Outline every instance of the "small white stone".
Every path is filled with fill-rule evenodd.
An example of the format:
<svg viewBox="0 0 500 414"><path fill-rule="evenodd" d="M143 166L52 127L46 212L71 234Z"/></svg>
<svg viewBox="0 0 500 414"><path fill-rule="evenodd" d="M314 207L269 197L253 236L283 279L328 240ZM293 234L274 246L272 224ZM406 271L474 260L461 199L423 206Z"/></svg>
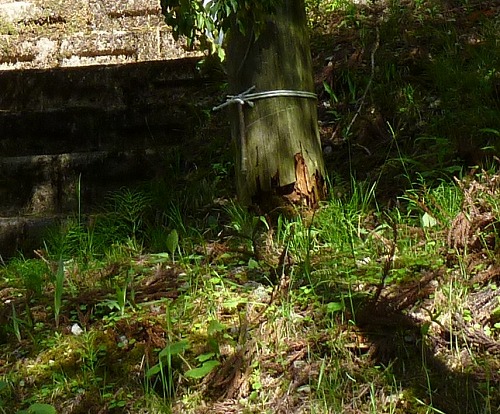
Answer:
<svg viewBox="0 0 500 414"><path fill-rule="evenodd" d="M359 260L356 260L356 264L359 266L365 266L371 263L371 259L370 257L366 257Z"/></svg>
<svg viewBox="0 0 500 414"><path fill-rule="evenodd" d="M83 329L76 323L72 325L71 329L71 333L76 336L78 336L82 334L83 333Z"/></svg>
<svg viewBox="0 0 500 414"><path fill-rule="evenodd" d="M121 346L127 346L128 344L128 340L126 336L125 335L121 335L119 338L119 343L123 345Z"/></svg>

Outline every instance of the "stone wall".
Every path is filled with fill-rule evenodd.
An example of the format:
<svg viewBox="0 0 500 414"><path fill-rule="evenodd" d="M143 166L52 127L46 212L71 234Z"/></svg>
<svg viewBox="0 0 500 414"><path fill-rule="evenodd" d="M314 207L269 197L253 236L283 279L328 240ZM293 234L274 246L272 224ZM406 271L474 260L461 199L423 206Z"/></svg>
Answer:
<svg viewBox="0 0 500 414"><path fill-rule="evenodd" d="M178 60L147 62L130 64L20 71L6 71L0 74L0 201L0 215L59 213L70 210L74 205L75 195L70 184L75 183L78 176L82 175L84 182L84 198L87 204L94 204L91 195L111 185L153 176L160 167L158 158L162 151L178 144L200 126L203 111L211 106L212 102L206 91L209 79L198 74L196 57Z"/></svg>
<svg viewBox="0 0 500 414"><path fill-rule="evenodd" d="M164 23L159 0L34 0L24 1L0 0L0 69L18 69L45 68L124 63L171 59L197 55L197 52L187 52L183 47L183 43L175 42L168 27Z"/></svg>
<svg viewBox="0 0 500 414"><path fill-rule="evenodd" d="M28 253L36 248L45 227L59 218L77 211L78 201L87 209L95 207L108 191L161 175L168 152L176 145L184 145L201 125L204 115L217 101L213 79L206 74L201 75L197 68L199 59L194 52L187 53L180 43L175 42L164 23L158 0L44 0L12 1L0 0L0 258L10 256L18 250Z"/></svg>

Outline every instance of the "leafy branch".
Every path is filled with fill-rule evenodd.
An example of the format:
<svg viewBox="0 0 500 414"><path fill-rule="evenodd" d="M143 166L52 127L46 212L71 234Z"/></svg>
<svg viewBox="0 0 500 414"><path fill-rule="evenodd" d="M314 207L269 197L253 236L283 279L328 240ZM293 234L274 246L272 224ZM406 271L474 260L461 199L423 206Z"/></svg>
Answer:
<svg viewBox="0 0 500 414"><path fill-rule="evenodd" d="M181 36L186 36L188 47L199 46L203 49L208 49L211 54L217 53L222 61L225 57L221 33L226 33L235 28L244 35L250 26L257 39L268 18L276 9L279 0L242 1L234 0L161 0L162 11L165 17L165 22L172 27L174 38L177 39Z"/></svg>

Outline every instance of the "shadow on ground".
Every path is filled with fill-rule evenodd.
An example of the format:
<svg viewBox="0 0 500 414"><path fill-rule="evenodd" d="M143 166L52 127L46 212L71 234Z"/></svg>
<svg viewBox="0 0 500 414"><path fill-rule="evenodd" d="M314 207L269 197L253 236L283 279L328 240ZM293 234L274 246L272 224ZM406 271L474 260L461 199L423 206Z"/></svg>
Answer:
<svg viewBox="0 0 500 414"><path fill-rule="evenodd" d="M497 364L488 360L493 355L475 356L462 336L463 332L458 331L440 330L440 336L431 335L428 331L428 326L407 315L394 299L380 298L376 301L369 301L360 306L360 310L356 314L357 328L370 345L370 354L373 364L389 367L397 381L408 393L424 406L431 408L433 412L440 412L448 414L460 414L496 412L494 407L500 407L500 402L490 395L490 387L498 387L500 381ZM457 354L458 349L460 356L456 362L453 356Z"/></svg>

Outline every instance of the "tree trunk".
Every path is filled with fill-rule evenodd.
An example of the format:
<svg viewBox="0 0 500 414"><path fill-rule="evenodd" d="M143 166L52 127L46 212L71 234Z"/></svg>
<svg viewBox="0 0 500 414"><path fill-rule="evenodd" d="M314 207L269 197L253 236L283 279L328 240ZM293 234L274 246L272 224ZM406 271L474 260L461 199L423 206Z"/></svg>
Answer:
<svg viewBox="0 0 500 414"><path fill-rule="evenodd" d="M325 195L324 166L317 122L317 101L312 93L314 89L311 60L304 4L303 0L283 0L275 15L271 16L256 36L257 29L247 27L245 36L234 29L228 40L227 57L229 84L232 93L236 95L256 86L249 94L268 92L276 96L255 97L252 107L249 103L232 105L232 133L236 148L236 176L238 196L241 202L247 205L256 204L267 210L286 204L291 204L314 208Z"/></svg>

